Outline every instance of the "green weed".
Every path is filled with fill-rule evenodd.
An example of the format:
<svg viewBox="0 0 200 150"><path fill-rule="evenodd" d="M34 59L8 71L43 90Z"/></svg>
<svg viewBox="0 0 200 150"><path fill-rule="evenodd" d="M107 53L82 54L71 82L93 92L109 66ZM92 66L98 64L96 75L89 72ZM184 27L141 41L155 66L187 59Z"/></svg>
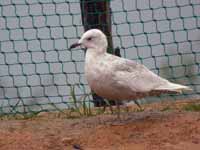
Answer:
<svg viewBox="0 0 200 150"><path fill-rule="evenodd" d="M159 111L169 111L173 109L169 106L166 106Z"/></svg>
<svg viewBox="0 0 200 150"><path fill-rule="evenodd" d="M192 103L194 104L189 104L183 107L183 110L190 111L200 111L200 104L198 104Z"/></svg>

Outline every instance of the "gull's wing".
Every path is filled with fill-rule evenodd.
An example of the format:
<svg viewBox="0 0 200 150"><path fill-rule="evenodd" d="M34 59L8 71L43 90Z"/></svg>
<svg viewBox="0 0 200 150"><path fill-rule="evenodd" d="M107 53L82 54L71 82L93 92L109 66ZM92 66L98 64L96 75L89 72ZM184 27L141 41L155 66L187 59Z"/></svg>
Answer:
<svg viewBox="0 0 200 150"><path fill-rule="evenodd" d="M172 83L167 80L163 78L162 78L151 71L143 65L131 60L126 59L111 55L108 55L107 59L112 65L111 69L113 73L112 72L114 81L115 79L116 84L118 84L121 86L129 87L130 88L134 91L139 92L148 92L154 90L176 91L180 92L183 89L189 89L189 87L184 86L177 84Z"/></svg>

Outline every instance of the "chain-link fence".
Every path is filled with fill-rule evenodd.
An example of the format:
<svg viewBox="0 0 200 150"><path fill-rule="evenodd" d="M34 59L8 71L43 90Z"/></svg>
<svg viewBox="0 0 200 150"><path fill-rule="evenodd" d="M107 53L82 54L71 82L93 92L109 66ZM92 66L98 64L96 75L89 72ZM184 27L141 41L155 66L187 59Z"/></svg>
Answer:
<svg viewBox="0 0 200 150"><path fill-rule="evenodd" d="M80 0L0 0L0 114L10 114L58 110L70 107L72 90L71 89L72 85L79 85L74 87L74 92L78 98L91 92L84 77L84 51L78 49L71 51L67 50L71 44L80 37L83 32L83 28L81 19ZM195 90L193 92L181 95L177 98L187 97L188 98L198 97L200 93L200 12L200 0L174 0L170 1L164 0L111 0L110 5L112 12L112 31L114 46L120 48L122 56L142 63L150 69L161 76L175 82L190 86Z"/></svg>

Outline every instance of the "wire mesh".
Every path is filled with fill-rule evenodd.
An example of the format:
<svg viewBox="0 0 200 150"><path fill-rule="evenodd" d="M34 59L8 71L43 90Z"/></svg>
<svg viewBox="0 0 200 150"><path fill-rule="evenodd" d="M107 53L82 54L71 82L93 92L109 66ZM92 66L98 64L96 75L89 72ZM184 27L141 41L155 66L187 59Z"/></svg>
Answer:
<svg viewBox="0 0 200 150"><path fill-rule="evenodd" d="M84 95L91 93L84 76L84 52L79 49L69 51L68 49L71 44L80 37L83 32L83 28L81 19L80 2L76 0L2 0L0 2L0 114L13 114L34 112L60 110L70 107L74 104L71 98L70 86L77 85L74 90L77 97L80 98ZM112 15L112 25L114 46L121 48L121 56L141 62L150 69L161 76L175 82L190 86L195 90L192 92L178 96L178 98L190 98L197 97L200 92L200 19L200 1L190 0L175 0L171 1L161 0L110 0ZM103 12L93 12L97 14Z"/></svg>

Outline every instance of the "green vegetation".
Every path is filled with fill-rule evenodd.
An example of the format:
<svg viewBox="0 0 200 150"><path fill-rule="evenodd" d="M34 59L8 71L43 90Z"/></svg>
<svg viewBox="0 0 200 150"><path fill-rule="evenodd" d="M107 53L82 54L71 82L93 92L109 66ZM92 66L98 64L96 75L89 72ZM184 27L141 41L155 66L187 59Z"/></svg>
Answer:
<svg viewBox="0 0 200 150"><path fill-rule="evenodd" d="M169 106L167 106L163 107L160 111L169 111L173 109Z"/></svg>
<svg viewBox="0 0 200 150"><path fill-rule="evenodd" d="M0 120L13 120L11 119L17 120L21 120L32 119L36 117L38 117L36 116L40 113L38 111L37 113L31 112L33 113L28 113L14 114L0 115Z"/></svg>
<svg viewBox="0 0 200 150"><path fill-rule="evenodd" d="M87 100L87 97L89 100L89 95L84 95L79 98L76 97L75 88L75 86L71 86L70 88L70 92L71 98L69 100L71 104L70 109L69 107L69 112L71 112L70 115L71 113L76 112L80 117L83 116L91 116L93 115L91 109L91 105L90 101ZM68 116L70 117L72 115Z"/></svg>
<svg viewBox="0 0 200 150"><path fill-rule="evenodd" d="M189 104L183 107L183 110L190 111L200 111L200 104L199 104L191 103L193 104Z"/></svg>

